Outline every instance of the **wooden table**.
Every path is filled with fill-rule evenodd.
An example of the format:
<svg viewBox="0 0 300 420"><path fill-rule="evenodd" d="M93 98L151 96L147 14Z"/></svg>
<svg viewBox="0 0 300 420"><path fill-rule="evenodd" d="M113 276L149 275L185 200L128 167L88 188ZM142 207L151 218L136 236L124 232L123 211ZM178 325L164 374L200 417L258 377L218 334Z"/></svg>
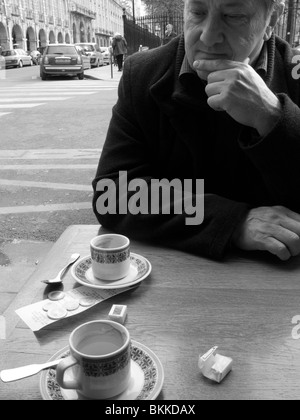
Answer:
<svg viewBox="0 0 300 420"><path fill-rule="evenodd" d="M67 345L70 332L79 325L90 320L107 318L112 304L125 304L129 307L126 325L133 339L149 347L159 358L163 364L165 376L163 387L158 400L245 399L299 399L300 379L300 341L297 326L292 324L292 318L300 313L300 259L296 258L287 262L282 262L269 255L241 253L229 256L224 262L215 262L204 258L165 248L132 241L132 251L145 257L152 263L152 273L137 288L114 297L99 304L79 315L61 320L34 334L14 312L18 308L45 298L47 289L40 279L53 277L75 251L83 256L89 254L89 240L100 232L106 232L95 225L75 225L68 228L53 247L45 260L30 278L4 314L7 323L6 340L0 340L0 370L48 360L56 352ZM198 357L217 344L220 354L233 358L233 369L220 385L203 377L198 368ZM0 381L0 399L41 399L38 375L15 382L5 384ZM64 280L64 289L68 290L77 286L69 271Z"/></svg>

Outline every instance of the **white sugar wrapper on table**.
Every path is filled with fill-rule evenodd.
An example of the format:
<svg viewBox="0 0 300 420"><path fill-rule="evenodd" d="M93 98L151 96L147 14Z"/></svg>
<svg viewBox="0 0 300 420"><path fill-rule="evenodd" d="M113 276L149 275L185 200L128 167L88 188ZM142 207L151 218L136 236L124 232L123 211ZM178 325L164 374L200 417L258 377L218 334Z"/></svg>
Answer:
<svg viewBox="0 0 300 420"><path fill-rule="evenodd" d="M216 353L218 346L214 346L208 351L203 355L199 357L198 365L201 372L204 376L216 382L220 383L231 370L232 369L233 359L229 357L220 355Z"/></svg>

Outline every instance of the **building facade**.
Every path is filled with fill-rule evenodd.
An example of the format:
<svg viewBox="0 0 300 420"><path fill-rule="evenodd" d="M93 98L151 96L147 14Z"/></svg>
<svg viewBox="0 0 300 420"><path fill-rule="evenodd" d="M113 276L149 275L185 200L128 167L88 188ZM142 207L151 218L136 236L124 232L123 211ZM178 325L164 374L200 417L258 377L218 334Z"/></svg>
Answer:
<svg viewBox="0 0 300 420"><path fill-rule="evenodd" d="M119 32L123 34L123 10L119 0L0 0L0 45L2 49L19 48L29 51L38 49L42 51L48 43L55 43L95 42L100 46L109 46L114 32Z"/></svg>

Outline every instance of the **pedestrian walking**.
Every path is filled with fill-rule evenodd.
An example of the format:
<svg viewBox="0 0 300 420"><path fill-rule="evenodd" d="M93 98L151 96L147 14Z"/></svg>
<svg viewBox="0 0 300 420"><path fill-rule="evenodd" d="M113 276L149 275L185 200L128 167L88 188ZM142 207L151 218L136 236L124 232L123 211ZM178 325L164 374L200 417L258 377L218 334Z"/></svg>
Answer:
<svg viewBox="0 0 300 420"><path fill-rule="evenodd" d="M122 71L123 67L124 56L127 52L127 42L125 38L119 33L115 33L114 37L113 38L112 45L114 57L116 58L118 67L118 71Z"/></svg>
<svg viewBox="0 0 300 420"><path fill-rule="evenodd" d="M163 40L163 45L167 44L167 43L178 35L173 31L173 26L172 24L168 24L166 25L165 38Z"/></svg>

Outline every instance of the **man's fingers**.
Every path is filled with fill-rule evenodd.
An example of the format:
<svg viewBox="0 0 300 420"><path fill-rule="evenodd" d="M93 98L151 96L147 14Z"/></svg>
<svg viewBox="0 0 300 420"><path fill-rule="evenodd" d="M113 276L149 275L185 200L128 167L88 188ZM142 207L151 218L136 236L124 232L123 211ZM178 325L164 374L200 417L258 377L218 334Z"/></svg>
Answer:
<svg viewBox="0 0 300 420"><path fill-rule="evenodd" d="M221 59L213 60L195 60L193 64L194 69L202 71L211 72L235 68L241 65L242 64L246 64L250 63L248 57L243 63L235 61ZM248 60L248 62L245 61Z"/></svg>
<svg viewBox="0 0 300 420"><path fill-rule="evenodd" d="M205 88L206 93L208 97L209 97L220 94L222 92L222 88L223 84L221 82L217 82L215 83L208 83Z"/></svg>
<svg viewBox="0 0 300 420"><path fill-rule="evenodd" d="M237 66L237 62L232 61L228 60L224 60L220 59L222 60L198 60L194 61L193 65L196 70L211 72L228 69L230 68L234 68Z"/></svg>
<svg viewBox="0 0 300 420"><path fill-rule="evenodd" d="M269 219L269 221L286 229L291 232L297 234L300 238L300 215L289 209L285 207L281 206L275 206L272 208L272 212L269 216ZM266 222L268 219L264 218Z"/></svg>
<svg viewBox="0 0 300 420"><path fill-rule="evenodd" d="M290 218L300 223L300 214L296 213L293 211L285 207L281 206L275 206L275 210L276 209L281 212L285 214Z"/></svg>
<svg viewBox="0 0 300 420"><path fill-rule="evenodd" d="M227 109L227 104L226 100L223 99L227 98L222 90L222 84L223 83L219 82L217 83L207 84L205 90L208 97L208 98L207 102L210 107L216 111L226 111Z"/></svg>
<svg viewBox="0 0 300 420"><path fill-rule="evenodd" d="M220 95L215 95L208 98L207 102L210 107L216 111L225 111L225 110L222 105Z"/></svg>
<svg viewBox="0 0 300 420"><path fill-rule="evenodd" d="M289 250L283 243L272 237L268 237L261 245L260 250L265 251L267 251L271 253L279 258L284 261L288 260L291 256L291 254Z"/></svg>
<svg viewBox="0 0 300 420"><path fill-rule="evenodd" d="M228 71L225 71L228 69L221 71L215 71L208 74L207 79L208 84L216 83L220 82L224 82L228 76Z"/></svg>
<svg viewBox="0 0 300 420"><path fill-rule="evenodd" d="M233 239L235 245L244 250L258 250L267 251L275 255L282 260L286 260L293 256L300 255L300 223L299 221L300 215L290 210L283 206L275 206L273 207L261 207L250 210L245 220L237 229L234 234ZM216 95L212 98L220 97L222 95Z"/></svg>
<svg viewBox="0 0 300 420"><path fill-rule="evenodd" d="M300 237L300 223L293 219L289 217L285 217L287 218L282 219L279 223L280 226L297 235Z"/></svg>
<svg viewBox="0 0 300 420"><path fill-rule="evenodd" d="M300 253L300 238L297 233L281 226L272 224L264 223L262 226L262 232L266 232L260 236L262 238L258 241L262 244L260 246L262 250L266 250L278 256L280 259L285 260Z"/></svg>
<svg viewBox="0 0 300 420"><path fill-rule="evenodd" d="M274 232L272 235L275 239L281 242L289 251L290 255L295 256L299 254L300 252L300 239L298 234L291 230L285 228L281 226L273 226Z"/></svg>

